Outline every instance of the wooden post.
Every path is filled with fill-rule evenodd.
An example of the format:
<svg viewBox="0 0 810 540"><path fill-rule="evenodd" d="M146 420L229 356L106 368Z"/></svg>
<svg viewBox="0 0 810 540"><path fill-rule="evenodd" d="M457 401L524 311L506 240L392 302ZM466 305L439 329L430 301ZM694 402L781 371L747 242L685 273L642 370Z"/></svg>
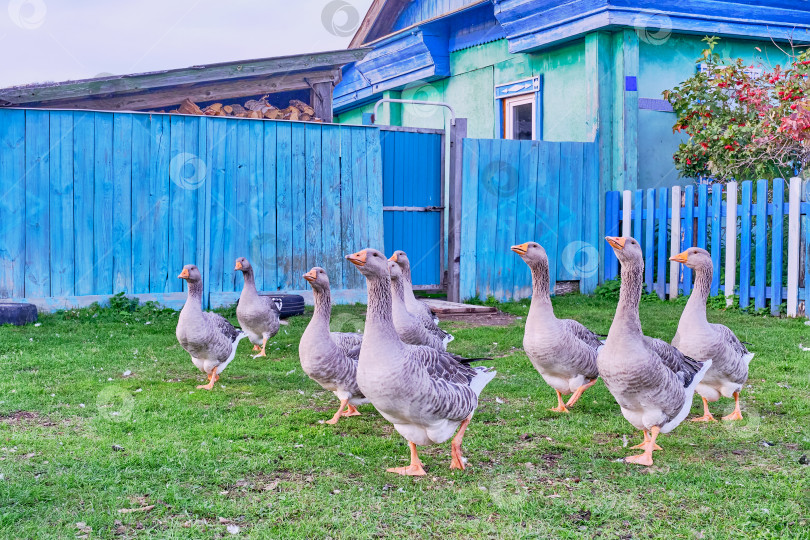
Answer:
<svg viewBox="0 0 810 540"><path fill-rule="evenodd" d="M681 197L681 186L674 186L672 189L672 204L671 222L670 257L674 256L680 253L680 241L681 233L680 229ZM680 263L676 262L670 262L670 281L669 298L674 299L678 296L679 278L679 270Z"/></svg>
<svg viewBox="0 0 810 540"><path fill-rule="evenodd" d="M787 317L795 317L798 315L799 258L800 240L800 228L799 230L800 216L801 178L795 177L790 179L789 186L789 200L788 243L787 282Z"/></svg>
<svg viewBox="0 0 810 540"><path fill-rule="evenodd" d="M460 239L462 208L462 139L466 138L467 132L467 118L457 118L454 125L450 125L449 170L449 196L448 261L447 296L450 302L460 302L459 282L460 268Z"/></svg>
<svg viewBox="0 0 810 540"><path fill-rule="evenodd" d="M632 237L632 232L631 226L632 222L632 192L629 190L624 190L622 200L623 200L622 207L622 237Z"/></svg>
<svg viewBox="0 0 810 540"><path fill-rule="evenodd" d="M334 87L334 83L330 82L318 82L311 84L310 99L311 105L315 111L315 116L323 119L325 123L333 123L333 109L332 98Z"/></svg>
<svg viewBox="0 0 810 540"><path fill-rule="evenodd" d="M725 286L726 306L732 305L736 282L737 248L736 240L737 236L737 182L729 182L726 187L726 246L725 269Z"/></svg>

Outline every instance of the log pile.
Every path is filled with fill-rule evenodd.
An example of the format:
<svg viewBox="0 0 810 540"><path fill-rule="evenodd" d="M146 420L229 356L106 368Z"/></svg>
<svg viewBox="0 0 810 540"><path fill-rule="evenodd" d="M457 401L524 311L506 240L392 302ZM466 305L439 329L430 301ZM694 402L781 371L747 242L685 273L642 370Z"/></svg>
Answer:
<svg viewBox="0 0 810 540"><path fill-rule="evenodd" d="M215 103L202 109L198 105L188 98L184 100L177 109L168 112L172 114L242 117L246 118L322 122L321 118L315 116L315 111L311 106L299 100L294 99L289 102L289 106L283 109L279 109L268 102L266 95L257 100L249 100L243 105L236 104L226 105Z"/></svg>

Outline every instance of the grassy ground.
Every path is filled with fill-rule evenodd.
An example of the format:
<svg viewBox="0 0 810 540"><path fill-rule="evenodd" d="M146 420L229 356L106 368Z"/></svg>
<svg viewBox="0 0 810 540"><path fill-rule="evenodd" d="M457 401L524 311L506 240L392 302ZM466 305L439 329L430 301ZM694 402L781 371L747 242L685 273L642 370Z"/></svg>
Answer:
<svg viewBox="0 0 810 540"><path fill-rule="evenodd" d="M337 401L304 375L297 360L297 342L309 316L295 318L275 339L268 359L250 359L247 340L213 392L194 389L204 380L174 338L175 313L145 310L130 312L88 310L41 317L41 327L0 327L0 537L229 537L229 531L257 537L393 537L654 538L810 538L810 469L800 456L810 453L810 353L800 350L800 341L810 345L810 329L801 322L713 311L709 318L730 325L757 353L743 398L744 422L707 425L687 423L661 439L653 468L617 463L640 438L621 414L602 382L587 392L569 416L550 413L555 396L533 369L521 349L523 320L506 327L465 328L463 323L447 323L457 337L450 349L461 354L494 355L499 375L487 388L464 442L469 469L451 472L448 444L421 450L428 475L418 479L386 474L385 467L407 464L407 444L369 405L359 408L364 415L341 420L337 427L317 423L332 416ZM558 316L574 317L601 333L608 332L615 301L573 295L554 300ZM641 304L645 332L667 340L673 335L681 307L656 301ZM362 320L362 307L336 308L335 319L348 328ZM521 318L528 312L526 303L501 306ZM713 406L714 414L728 414L732 405L727 401ZM146 509L122 514L120 509Z"/></svg>

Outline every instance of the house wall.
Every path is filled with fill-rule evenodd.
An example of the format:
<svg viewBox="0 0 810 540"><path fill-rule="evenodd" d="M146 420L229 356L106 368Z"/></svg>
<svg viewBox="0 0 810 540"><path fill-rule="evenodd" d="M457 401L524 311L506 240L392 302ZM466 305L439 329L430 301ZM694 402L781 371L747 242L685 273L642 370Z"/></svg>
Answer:
<svg viewBox="0 0 810 540"><path fill-rule="evenodd" d="M586 100L586 89L584 56L585 52L584 41L575 42L561 47L528 54L511 54L504 39L454 52L450 56L451 76L437 81L418 81L407 85L400 92L400 98L448 102L455 108L457 116L468 118L468 136L472 138L492 138L495 134L494 86L541 75L544 79L543 98L543 139L551 141L569 141L586 142L588 138L585 120ZM401 125L437 128L444 128L444 110L436 107L406 105L401 107ZM340 113L337 117L338 123L362 123L362 113L373 111L374 102ZM380 122L388 122L387 115L381 114Z"/></svg>

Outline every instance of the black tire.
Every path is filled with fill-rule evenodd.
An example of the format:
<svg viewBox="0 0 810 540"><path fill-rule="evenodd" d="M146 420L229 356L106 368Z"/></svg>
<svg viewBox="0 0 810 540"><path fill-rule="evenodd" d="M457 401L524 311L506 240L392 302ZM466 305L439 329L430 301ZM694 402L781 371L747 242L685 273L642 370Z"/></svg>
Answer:
<svg viewBox="0 0 810 540"><path fill-rule="evenodd" d="M280 299L282 303L280 318L284 319L291 316L302 315L305 309L305 302L303 297L299 295L289 294L268 294L267 296L276 299Z"/></svg>
<svg viewBox="0 0 810 540"><path fill-rule="evenodd" d="M9 324L20 326L36 322L38 313L35 305L26 303L4 303L0 302L0 325Z"/></svg>

